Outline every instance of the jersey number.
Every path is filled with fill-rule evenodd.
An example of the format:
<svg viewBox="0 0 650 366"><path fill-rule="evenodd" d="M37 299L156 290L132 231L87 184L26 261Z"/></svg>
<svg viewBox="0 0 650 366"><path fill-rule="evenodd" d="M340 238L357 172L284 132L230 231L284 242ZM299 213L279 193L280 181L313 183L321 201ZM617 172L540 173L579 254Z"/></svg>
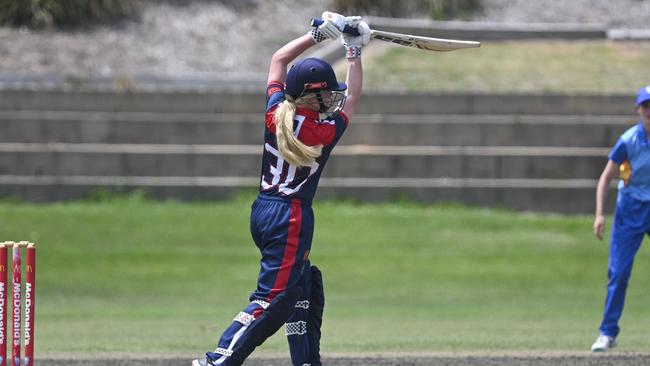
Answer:
<svg viewBox="0 0 650 366"><path fill-rule="evenodd" d="M265 143L265 150L276 158L276 165L269 163L269 173L272 178L270 183L266 182L266 179L262 179L261 186L263 190L267 190L271 188L276 187L281 194L286 195L290 195L299 191L311 175L318 171L319 165L315 160L310 167L298 167L285 161L279 151L268 143ZM298 124L295 134L298 134L306 117L299 115L295 117ZM287 174L282 175L286 165L287 167ZM267 178L266 173L264 178ZM299 182L295 187L293 186Z"/></svg>

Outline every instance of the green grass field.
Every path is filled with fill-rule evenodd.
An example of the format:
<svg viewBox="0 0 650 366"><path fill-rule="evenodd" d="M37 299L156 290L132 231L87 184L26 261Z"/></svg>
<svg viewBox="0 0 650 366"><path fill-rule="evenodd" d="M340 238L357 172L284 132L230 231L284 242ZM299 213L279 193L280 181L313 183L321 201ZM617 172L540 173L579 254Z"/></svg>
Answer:
<svg viewBox="0 0 650 366"><path fill-rule="evenodd" d="M516 350L586 351L595 338L604 300L608 243L596 241L591 233L591 216L540 215L454 206L422 206L410 203L360 204L341 202L325 202L314 205L317 219L312 259L323 271L327 297L322 348L324 353ZM255 287L259 256L247 230L251 194L228 202L195 203L153 202L134 195L122 198L41 205L0 201L0 240L29 240L38 242L36 346L38 355L77 354L199 354L212 348L221 332L247 302L248 295ZM392 46L369 49L365 61L365 88L371 91L387 88L415 91L544 92L624 93L632 95L647 73L648 43L574 42L485 42L480 49L441 53L427 52ZM642 279L650 277L650 257L644 249L638 254L623 319L620 350L650 352L646 331L650 326L650 296ZM260 348L264 352L286 352L286 342L280 333Z"/></svg>
<svg viewBox="0 0 650 366"><path fill-rule="evenodd" d="M390 45L377 41L372 42L364 58L364 87L368 90L444 91L505 92L608 93L620 93L633 95L639 87L647 83L647 56L650 52L650 42L615 42L599 41L533 41L483 42L481 48L443 52L430 52ZM336 67L338 75L344 75L346 66L340 64Z"/></svg>
<svg viewBox="0 0 650 366"><path fill-rule="evenodd" d="M586 350L597 334L606 282L607 243L595 240L591 233L591 217L541 215L451 206L422 206L408 203L370 204L326 202L315 205L317 225L311 259L323 270L327 297L322 352L534 350ZM244 305L255 285L259 257L248 231L249 206L253 197L249 194L228 202L199 203L153 202L134 196L98 202L77 202L41 205L9 202L0 203L0 240L26 239L38 242L37 285L37 353L41 355L110 353L151 354L156 353L199 354L212 348L221 331ZM623 319L620 351L650 351L646 336L650 322L650 296L642 279L650 277L650 256L642 249L637 259ZM261 352L287 352L284 337L278 333L261 348Z"/></svg>

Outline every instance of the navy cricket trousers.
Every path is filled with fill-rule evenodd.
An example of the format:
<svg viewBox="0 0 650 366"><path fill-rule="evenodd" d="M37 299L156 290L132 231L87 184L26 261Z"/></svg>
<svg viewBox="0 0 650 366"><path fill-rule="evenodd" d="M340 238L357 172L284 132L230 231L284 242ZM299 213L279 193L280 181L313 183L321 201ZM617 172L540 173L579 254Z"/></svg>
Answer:
<svg viewBox="0 0 650 366"><path fill-rule="evenodd" d="M240 312L221 337L215 353L221 356L217 363L225 365L240 365L251 352L267 338L273 334L285 323L293 365L320 365L320 357L313 354L315 346L311 345L308 332L309 307L311 295L312 271L308 258L312 242L314 226L314 215L310 204L303 203L297 199L290 200L261 194L252 205L250 228L253 239L261 254L260 268L256 290L250 296L251 303Z"/></svg>

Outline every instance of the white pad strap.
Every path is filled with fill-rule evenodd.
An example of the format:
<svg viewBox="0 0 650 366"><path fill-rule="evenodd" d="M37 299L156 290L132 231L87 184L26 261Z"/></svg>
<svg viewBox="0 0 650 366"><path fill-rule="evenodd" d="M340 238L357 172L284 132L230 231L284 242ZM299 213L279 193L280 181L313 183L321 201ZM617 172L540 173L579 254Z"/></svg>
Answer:
<svg viewBox="0 0 650 366"><path fill-rule="evenodd" d="M255 319L252 315L245 312L240 312L233 320L239 322L245 326L247 326L251 324Z"/></svg>
<svg viewBox="0 0 650 366"><path fill-rule="evenodd" d="M214 352L214 353L229 357L232 356L233 352L234 351L222 348L216 348Z"/></svg>
<svg viewBox="0 0 650 366"><path fill-rule="evenodd" d="M307 323L304 321L297 321L299 322L287 323L285 324L286 332L285 332L287 336L292 335L303 335L307 333Z"/></svg>
<svg viewBox="0 0 650 366"><path fill-rule="evenodd" d="M270 303L267 302L262 300L255 300L251 302L261 306L263 309L267 309L270 304Z"/></svg>

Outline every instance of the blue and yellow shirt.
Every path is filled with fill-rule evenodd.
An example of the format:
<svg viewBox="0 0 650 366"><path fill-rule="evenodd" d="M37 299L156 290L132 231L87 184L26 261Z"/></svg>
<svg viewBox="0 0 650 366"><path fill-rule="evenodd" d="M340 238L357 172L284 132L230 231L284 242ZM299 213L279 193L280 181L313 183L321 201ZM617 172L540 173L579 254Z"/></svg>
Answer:
<svg viewBox="0 0 650 366"><path fill-rule="evenodd" d="M620 165L629 164L630 173L629 178L625 180L621 179L618 185L619 195L625 194L637 200L644 201L650 201L650 145L642 122L640 122L622 134L609 154L609 159Z"/></svg>

